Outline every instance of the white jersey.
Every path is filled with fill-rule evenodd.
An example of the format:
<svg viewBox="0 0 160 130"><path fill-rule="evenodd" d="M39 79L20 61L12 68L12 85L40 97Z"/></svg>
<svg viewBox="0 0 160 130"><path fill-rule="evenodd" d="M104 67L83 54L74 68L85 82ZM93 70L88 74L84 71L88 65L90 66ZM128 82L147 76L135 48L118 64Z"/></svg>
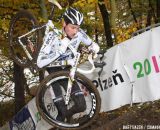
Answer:
<svg viewBox="0 0 160 130"><path fill-rule="evenodd" d="M81 29L79 29L79 30L75 36L70 40L69 38L65 37L62 39L60 39L60 36L56 33L52 31L49 32L49 33L44 40L43 44L40 50L37 60L37 65L40 69L41 68L48 65L52 62L56 60L59 57L67 52L68 53L72 53L70 49L67 49L68 46L72 46L76 50L78 49L79 45L81 42L90 47L88 48L92 50L96 53L99 51L99 46L91 40L87 34Z"/></svg>

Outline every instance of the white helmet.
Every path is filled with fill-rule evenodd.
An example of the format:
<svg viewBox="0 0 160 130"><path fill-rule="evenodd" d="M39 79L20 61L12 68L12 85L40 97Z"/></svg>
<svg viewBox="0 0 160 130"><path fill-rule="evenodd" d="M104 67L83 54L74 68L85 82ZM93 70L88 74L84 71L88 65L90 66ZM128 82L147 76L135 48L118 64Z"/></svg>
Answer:
<svg viewBox="0 0 160 130"><path fill-rule="evenodd" d="M70 23L76 25L81 25L83 21L83 14L81 13L76 9L72 7L71 7L67 9L63 15L64 19L67 24Z"/></svg>

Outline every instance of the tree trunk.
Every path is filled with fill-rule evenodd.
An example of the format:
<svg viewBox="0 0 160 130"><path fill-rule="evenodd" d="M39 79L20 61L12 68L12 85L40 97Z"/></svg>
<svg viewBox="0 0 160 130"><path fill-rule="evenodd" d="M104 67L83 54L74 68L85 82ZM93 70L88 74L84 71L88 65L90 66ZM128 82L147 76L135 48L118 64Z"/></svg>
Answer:
<svg viewBox="0 0 160 130"><path fill-rule="evenodd" d="M150 26L151 24L151 10L148 10L147 19L147 21L146 26Z"/></svg>
<svg viewBox="0 0 160 130"><path fill-rule="evenodd" d="M137 20L134 12L132 8L131 1L132 0L128 0L128 4L129 8L131 11L131 13L135 22L137 23Z"/></svg>
<svg viewBox="0 0 160 130"><path fill-rule="evenodd" d="M115 0L110 0L111 5L110 3L111 7L111 21L110 19L111 23L111 26L113 29L116 28L116 21L115 21L117 13L116 12L116 4Z"/></svg>
<svg viewBox="0 0 160 130"><path fill-rule="evenodd" d="M155 23L157 23L157 19L155 15L154 9L152 5L151 0L148 0L149 4L149 5L148 9L149 7L147 18L147 25L145 26L150 26L151 24L151 20L153 16Z"/></svg>
<svg viewBox="0 0 160 130"><path fill-rule="evenodd" d="M97 4L95 4L95 42L98 43L99 43L98 36L98 32L97 25L96 20L97 22Z"/></svg>
<svg viewBox="0 0 160 130"><path fill-rule="evenodd" d="M15 85L15 113L17 113L25 104L24 87L25 82L24 77L24 73L23 71L24 69L15 63L14 64L14 70L13 74Z"/></svg>
<svg viewBox="0 0 160 130"><path fill-rule="evenodd" d="M158 18L157 22L160 22L160 0L157 0L157 20Z"/></svg>
<svg viewBox="0 0 160 130"><path fill-rule="evenodd" d="M40 8L41 6L40 10L41 14L40 14L43 19L47 19L48 18L47 11L45 4L45 0L40 0ZM39 73L39 81L41 82L44 78L44 73L42 69ZM42 41L43 41L43 40L42 39Z"/></svg>
<svg viewBox="0 0 160 130"><path fill-rule="evenodd" d="M107 41L106 44L108 48L112 47L113 45L112 36L111 38L112 32L111 34L111 29L109 21L109 15L104 3L104 0L98 0L98 4L103 20L103 22L105 31L106 41Z"/></svg>
<svg viewBox="0 0 160 130"><path fill-rule="evenodd" d="M43 0L39 0L40 11L42 18L47 19L48 18L47 11L45 4L45 1Z"/></svg>
<svg viewBox="0 0 160 130"><path fill-rule="evenodd" d="M114 0L110 0L111 11L111 15L110 20L111 18L110 22L111 20L110 24L111 22L112 33L114 33L115 41L115 43L117 43L116 39L117 35L116 26L116 19L117 15L116 10L116 1Z"/></svg>

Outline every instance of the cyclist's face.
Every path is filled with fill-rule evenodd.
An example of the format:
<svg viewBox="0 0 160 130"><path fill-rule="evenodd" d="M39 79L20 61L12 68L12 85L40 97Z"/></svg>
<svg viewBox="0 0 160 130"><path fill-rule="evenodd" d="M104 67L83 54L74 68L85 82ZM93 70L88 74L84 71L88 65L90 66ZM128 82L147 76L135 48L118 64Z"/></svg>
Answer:
<svg viewBox="0 0 160 130"><path fill-rule="evenodd" d="M65 23L64 30L68 37L72 38L76 35L79 30L80 26L78 25L74 25L69 23L69 24L66 25Z"/></svg>

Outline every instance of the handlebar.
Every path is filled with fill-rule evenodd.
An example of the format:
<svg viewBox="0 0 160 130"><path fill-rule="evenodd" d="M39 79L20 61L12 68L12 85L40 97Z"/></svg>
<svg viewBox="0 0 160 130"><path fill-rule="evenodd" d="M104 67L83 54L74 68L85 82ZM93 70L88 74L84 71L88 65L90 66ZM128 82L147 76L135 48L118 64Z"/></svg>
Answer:
<svg viewBox="0 0 160 130"><path fill-rule="evenodd" d="M93 67L89 70L83 70L79 68L77 68L77 71L81 73L86 74L92 73L95 69L96 68L103 68L106 64L104 61L100 63L96 62L94 62L92 56L93 58L93 54L88 50L89 49L83 48L81 50L81 54L83 52L89 54L88 59L89 62L92 66ZM103 54L107 51L101 50L97 53L103 56L102 57L105 55Z"/></svg>
<svg viewBox="0 0 160 130"><path fill-rule="evenodd" d="M86 74L92 73L95 69L95 67L94 62L92 56L93 58L92 54L89 54L88 59L88 60L92 66L93 67L89 70L83 70L79 68L77 68L77 71L81 73Z"/></svg>
<svg viewBox="0 0 160 130"><path fill-rule="evenodd" d="M93 57L91 53L88 57L88 60L92 66L93 67L89 70L83 70L79 68L77 68L77 71L84 74L88 74L92 73L95 69L96 68L102 68L107 64L105 62L97 63L99 62L94 62L92 57Z"/></svg>

